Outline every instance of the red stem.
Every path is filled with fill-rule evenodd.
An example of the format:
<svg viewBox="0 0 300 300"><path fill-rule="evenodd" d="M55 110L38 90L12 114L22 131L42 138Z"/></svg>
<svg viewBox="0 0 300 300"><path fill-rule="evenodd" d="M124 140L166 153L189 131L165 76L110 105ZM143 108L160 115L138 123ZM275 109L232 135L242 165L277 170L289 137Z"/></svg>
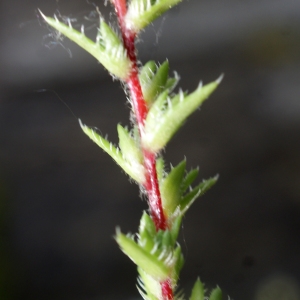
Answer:
<svg viewBox="0 0 300 300"><path fill-rule="evenodd" d="M147 104L143 96L142 90L138 75L139 71L137 65L137 61L135 43L136 33L126 26L124 19L127 9L125 0L112 0L116 10L121 30L124 46L127 51L127 54L131 62L131 69L128 77L126 81L130 94L133 108L141 137L143 137L145 120L147 116L148 110ZM163 211L162 202L159 187L156 169L156 154L144 149L143 148L144 162L146 173L146 182L144 186L147 192L150 210L151 215L155 224L157 230L167 230L167 221Z"/></svg>
<svg viewBox="0 0 300 300"><path fill-rule="evenodd" d="M171 281L172 280L168 279L163 282L161 282L161 286L162 292L163 300L173 300L173 291L171 283Z"/></svg>
<svg viewBox="0 0 300 300"><path fill-rule="evenodd" d="M127 11L126 0L111 0L115 7L116 13L118 18L122 36L125 49L127 50L127 54L131 62L131 69L128 77L126 81L130 94L133 108L141 137L143 137L144 130L144 126L148 111L147 104L143 96L142 90L138 75L139 73L137 62L135 43L136 33L126 26L125 17ZM166 230L168 227L166 218L164 214L156 169L156 153L150 151L142 148L144 157L144 164L146 172L146 182L144 186L147 192L150 211L151 215L157 230ZM171 281L172 280L168 279L160 283L161 287L163 300L173 300L173 291Z"/></svg>

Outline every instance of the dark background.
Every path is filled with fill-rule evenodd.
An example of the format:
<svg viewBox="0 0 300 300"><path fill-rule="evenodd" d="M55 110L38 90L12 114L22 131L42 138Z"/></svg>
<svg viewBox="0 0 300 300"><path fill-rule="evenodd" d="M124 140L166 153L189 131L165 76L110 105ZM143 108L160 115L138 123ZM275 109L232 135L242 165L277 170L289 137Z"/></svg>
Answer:
<svg viewBox="0 0 300 300"><path fill-rule="evenodd" d="M232 299L253 300L300 300L300 136L300 0L189 0L182 3L145 30L138 43L140 58L143 63L150 59L162 62L168 57L172 71L176 70L182 78L180 85L184 90L193 91L201 79L206 83L225 73L223 83L200 110L193 115L168 146L165 153L167 161L174 165L187 156L188 168L200 165L200 176L204 178L220 173L219 183L194 205L184 220L181 241L186 261L181 277L180 287L185 288L188 299L191 285L198 275L210 288L218 284ZM37 12L38 7L47 15L58 14L70 18L75 27L84 23L87 35L95 37L98 18L93 12L97 4L106 19L115 24L110 5L104 7L104 1L70 0L1 0L0 15L0 221L0 299L106 299L139 299L135 286L136 271L134 265L121 253L113 239L116 226L120 226L123 232L136 232L141 212L148 207L139 197L139 191L107 156L81 132L77 119L79 117L88 125L97 127L113 141L117 143L116 124L128 125L129 107L119 83L113 81L95 60L71 42L56 35L42 21Z"/></svg>

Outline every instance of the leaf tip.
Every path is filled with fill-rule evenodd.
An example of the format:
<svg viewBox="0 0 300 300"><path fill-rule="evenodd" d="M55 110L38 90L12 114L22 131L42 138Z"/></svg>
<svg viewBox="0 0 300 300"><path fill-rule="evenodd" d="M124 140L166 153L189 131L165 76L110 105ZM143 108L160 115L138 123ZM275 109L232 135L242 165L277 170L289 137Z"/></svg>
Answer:
<svg viewBox="0 0 300 300"><path fill-rule="evenodd" d="M222 73L218 78L216 81L217 84L219 85L222 81L224 77L224 73Z"/></svg>
<svg viewBox="0 0 300 300"><path fill-rule="evenodd" d="M39 8L38 7L38 11L44 20L47 22L48 17L45 16Z"/></svg>

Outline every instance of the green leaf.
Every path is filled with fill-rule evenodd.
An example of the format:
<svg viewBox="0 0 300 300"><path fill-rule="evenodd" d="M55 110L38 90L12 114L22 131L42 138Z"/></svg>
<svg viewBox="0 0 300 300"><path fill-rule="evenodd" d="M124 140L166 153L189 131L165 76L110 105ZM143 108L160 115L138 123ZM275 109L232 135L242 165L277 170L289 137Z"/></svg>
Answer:
<svg viewBox="0 0 300 300"><path fill-rule="evenodd" d="M174 103L170 100L165 108L166 98L161 99L161 95L159 96L157 101L151 107L147 116L145 124L145 130L142 142L145 148L151 150L149 151L157 152L164 148L175 133L182 125L189 115L191 115L209 96L218 86L222 78L221 76L219 79L202 87L201 85L192 93L186 96L183 93L178 99L178 95L174 97ZM157 105L157 102L160 98L160 101Z"/></svg>
<svg viewBox="0 0 300 300"><path fill-rule="evenodd" d="M143 67L140 72L139 76L142 88L144 98L150 108L156 99L164 90L168 90L168 94L172 91L178 82L179 77L176 73L174 78L168 78L169 69L169 65L168 60L158 67L155 65L154 61L148 61Z"/></svg>
<svg viewBox="0 0 300 300"><path fill-rule="evenodd" d="M143 269L146 273L158 280L162 281L168 278L169 268L160 260L154 255L144 249L139 245L132 239L123 234L119 231L117 231L116 236L116 240L120 247L123 252L139 267Z"/></svg>
<svg viewBox="0 0 300 300"><path fill-rule="evenodd" d="M168 61L165 61L156 71L156 73L152 76L151 81L149 78L143 85L142 83L142 87L144 98L149 105L150 105L154 102L156 98L165 88L167 82L169 69L169 65Z"/></svg>
<svg viewBox="0 0 300 300"><path fill-rule="evenodd" d="M119 145L123 155L126 160L132 162L132 164L142 165L143 163L143 159L142 154L140 149L137 145L135 140L132 137L128 131L128 130L123 127L119 124L118 124L117 128L119 139Z"/></svg>
<svg viewBox="0 0 300 300"><path fill-rule="evenodd" d="M171 248L173 245L173 240L171 232L169 230L165 230L164 232L163 230L162 243L162 247L167 248Z"/></svg>
<svg viewBox="0 0 300 300"><path fill-rule="evenodd" d="M182 218L182 216L177 216L172 222L172 226L170 230L172 235L173 241L173 246L174 246L177 240L180 229Z"/></svg>
<svg viewBox="0 0 300 300"><path fill-rule="evenodd" d="M191 296L189 300L204 300L204 287L202 283L199 278L198 278L195 283L192 290Z"/></svg>
<svg viewBox="0 0 300 300"><path fill-rule="evenodd" d="M139 245L143 247L146 250L150 252L153 248L155 243L156 230L155 225L153 221L149 215L145 212L144 212L140 221L139 230L139 237L138 241Z"/></svg>
<svg viewBox="0 0 300 300"><path fill-rule="evenodd" d="M163 179L165 174L164 173L164 161L162 157L160 157L162 156L158 157L156 161L156 165L157 175L159 183L161 183Z"/></svg>
<svg viewBox="0 0 300 300"><path fill-rule="evenodd" d="M92 41L92 40L85 36L83 30L80 32L71 27L71 26L59 21L56 17L54 18L47 17L40 12L42 16L48 24L61 33L77 44L93 56L111 73L124 81L128 77L131 63L124 48L122 43L114 31L102 20L99 32L96 43Z"/></svg>
<svg viewBox="0 0 300 300"><path fill-rule="evenodd" d="M180 201L180 210L182 214L184 214L194 202L197 198L201 196L213 186L216 182L218 178L218 175L216 175L216 176L206 180L204 180L190 192L184 196L182 198Z"/></svg>
<svg viewBox="0 0 300 300"><path fill-rule="evenodd" d="M176 167L174 167L163 181L160 187L163 207L166 214L168 216L172 215L175 210L178 206L181 198L181 186L185 170L186 165L186 161L184 159L183 161L179 163Z"/></svg>
<svg viewBox="0 0 300 300"><path fill-rule="evenodd" d="M130 176L136 181L139 183L143 184L145 181L144 167L142 165L138 165L136 162L132 162L125 159L120 150L114 146L108 141L97 133L92 129L83 124L82 123L80 119L79 121L80 125L84 133L91 139L101 148L114 159L119 166Z"/></svg>
<svg viewBox="0 0 300 300"><path fill-rule="evenodd" d="M182 186L182 191L186 191L189 187L194 181L198 175L199 171L199 169L197 168L192 170L191 170L186 176L183 181Z"/></svg>
<svg viewBox="0 0 300 300"><path fill-rule="evenodd" d="M126 17L127 26L137 33L161 15L166 11L177 4L183 0L131 0Z"/></svg>
<svg viewBox="0 0 300 300"><path fill-rule="evenodd" d="M209 300L222 300L222 292L220 288L218 287L214 289L211 294L209 298Z"/></svg>
<svg viewBox="0 0 300 300"><path fill-rule="evenodd" d="M151 81L156 71L157 67L154 61L150 60L152 61L148 61L141 69L139 75L139 79L141 83L142 87L148 83L150 81Z"/></svg>
<svg viewBox="0 0 300 300"><path fill-rule="evenodd" d="M156 228L154 223L151 217L145 212L144 211L140 221L139 230L139 234L141 234L145 231L148 231L150 235L154 238L156 234Z"/></svg>
<svg viewBox="0 0 300 300"><path fill-rule="evenodd" d="M105 48L112 48L119 47L123 44L117 35L106 22L102 19L100 21L100 26L96 40L97 41Z"/></svg>
<svg viewBox="0 0 300 300"><path fill-rule="evenodd" d="M161 299L162 297L161 290L161 286L160 282L147 274L143 269L139 268L138 267L138 272L140 276L139 281L140 287L138 287L138 289L143 299L148 300L154 300Z"/></svg>
<svg viewBox="0 0 300 300"><path fill-rule="evenodd" d="M150 127L154 127L157 126L157 122L159 122L160 118L164 118L162 117L164 116L167 104L168 99L169 100L168 96L169 92L168 90L165 90L158 96L156 100L152 105L148 113L146 120L146 126ZM145 137L143 140L143 144L144 142L144 141Z"/></svg>
<svg viewBox="0 0 300 300"><path fill-rule="evenodd" d="M141 234L139 234L138 244L144 249L149 252L154 248L155 243L155 239L150 233L148 230L144 230Z"/></svg>
<svg viewBox="0 0 300 300"><path fill-rule="evenodd" d="M175 263L173 271L173 277L176 281L177 280L179 279L179 275L182 268L184 264L184 258L181 251L181 247L178 245L174 251L173 256L175 260Z"/></svg>
<svg viewBox="0 0 300 300"><path fill-rule="evenodd" d="M167 82L166 83L165 88L169 90L171 92L176 86L179 80L179 75L178 77L177 73L175 73L175 77L173 78L168 78Z"/></svg>

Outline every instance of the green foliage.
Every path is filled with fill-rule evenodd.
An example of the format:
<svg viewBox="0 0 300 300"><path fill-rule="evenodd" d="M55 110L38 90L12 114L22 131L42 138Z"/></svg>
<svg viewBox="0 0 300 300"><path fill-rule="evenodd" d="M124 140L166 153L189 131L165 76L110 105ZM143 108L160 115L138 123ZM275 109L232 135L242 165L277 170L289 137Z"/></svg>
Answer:
<svg viewBox="0 0 300 300"><path fill-rule="evenodd" d="M144 28L161 15L166 11L177 4L183 0L131 0L128 8L128 12L126 17L126 21L128 22L135 32L139 32L140 30Z"/></svg>
<svg viewBox="0 0 300 300"><path fill-rule="evenodd" d="M214 289L212 291L209 297L207 297L205 296L205 292L206 292L203 284L199 278L198 278L195 283L193 287L191 295L189 299L190 300L206 300L204 299L211 300L222 300L222 292L220 288L218 287L217 287Z"/></svg>
<svg viewBox="0 0 300 300"><path fill-rule="evenodd" d="M209 299L210 300L222 300L222 292L220 288L218 287L216 288L212 291L210 296Z"/></svg>
<svg viewBox="0 0 300 300"><path fill-rule="evenodd" d="M199 173L198 167L187 172L185 159L167 173L161 152L190 115L198 109L202 104L215 90L221 82L222 77L204 86L200 84L194 92L188 93L181 90L175 94L173 91L179 80L179 76L169 77L169 61L158 65L153 61L147 62L140 70L136 69L137 61L131 61L136 54L130 55L131 48L135 50L134 41L130 48L101 17L98 33L95 42L86 37L83 28L80 32L72 28L71 24L67 25L55 18L50 18L42 15L46 22L55 29L69 38L92 55L114 76L126 83L136 73L135 88L142 91L145 108L144 119L133 124L131 131L118 124L119 147L116 147L94 130L85 125L79 120L83 132L111 157L127 174L141 186L143 191L154 184L158 186L159 193L155 195L157 199L161 198L162 214L166 221L165 227L158 227L154 220L154 216L144 212L140 221L139 231L136 237L123 234L118 228L115 238L121 249L137 266L139 277L139 291L145 300L165 300L162 290L162 282L167 282L174 293L179 279L179 274L184 262L181 248L177 240L183 216L196 199L201 196L216 183L218 176L213 177L203 181L194 187L192 186ZM138 33L154 20L182 0L131 0L128 5L127 11L120 21L123 40L129 36L134 39ZM209 298L205 297L205 290L201 281L197 279L189 300L222 300L222 292L218 287L213 290ZM155 177L150 177L149 165L147 161L149 152L155 158L151 165L155 173ZM115 4L126 6L126 0L111 0ZM178 294L171 299L183 300L183 294Z"/></svg>
<svg viewBox="0 0 300 300"><path fill-rule="evenodd" d="M168 96L168 90L162 92L158 97L151 107L146 120L145 129L145 133L143 141L143 146L151 151L158 152L165 147L172 137L179 129L187 118L189 116L203 103L217 87L221 81L222 77L213 82L204 86L200 84L196 90L190 94L187 95L181 91L174 96Z"/></svg>
<svg viewBox="0 0 300 300"><path fill-rule="evenodd" d="M159 283L171 276L173 280L172 284L175 288L184 261L180 246L176 242L180 228L181 220L181 216L175 219L171 228L164 231L161 230L157 231L151 217L145 212L144 212L140 222L138 237L136 242L133 237L124 235L118 229L116 235L116 240L124 253L138 266L138 270L140 277L139 281L140 285L140 291L145 291L148 297L144 299L161 299L161 297L155 298L160 291L153 288L159 286Z"/></svg>
<svg viewBox="0 0 300 300"><path fill-rule="evenodd" d="M122 151L114 146L108 141L97 133L92 129L85 125L79 120L80 125L84 133L91 139L101 148L114 159L117 164L134 180L139 183L143 183L145 180L144 167L141 160L140 149L137 148L133 139L125 129L120 125L118 125L119 138L120 142L119 144Z"/></svg>
<svg viewBox="0 0 300 300"><path fill-rule="evenodd" d="M198 174L198 169L194 169L189 172L184 176L185 173L186 161L184 160L171 170L170 173L162 173L165 174L159 177L159 181L163 204L165 211L169 218L178 215L183 215L189 208L196 199L201 196L215 184L218 178L218 175L212 178L203 181L193 189L191 186ZM162 171L157 172L160 174ZM161 157L160 161L163 159Z"/></svg>
<svg viewBox="0 0 300 300"><path fill-rule="evenodd" d="M195 283L192 290L191 296L189 300L204 300L205 292L203 283L201 282L199 278L198 278Z"/></svg>
<svg viewBox="0 0 300 300"><path fill-rule="evenodd" d="M67 25L55 18L46 17L40 12L42 16L48 24L61 33L77 44L93 56L112 74L116 76L121 79L126 79L129 73L130 67L130 61L127 56L126 52L121 41L114 31L110 27L108 24L101 20L96 42L94 42L84 35L83 26L81 33L73 28L72 28L71 24Z"/></svg>
<svg viewBox="0 0 300 300"><path fill-rule="evenodd" d="M158 95L162 93L165 89L171 92L178 82L179 78L175 76L173 79L168 76L169 70L169 64L166 60L161 66L157 67L154 61L150 61L144 65L140 72L139 77L141 84L144 98L150 108L156 99Z"/></svg>

